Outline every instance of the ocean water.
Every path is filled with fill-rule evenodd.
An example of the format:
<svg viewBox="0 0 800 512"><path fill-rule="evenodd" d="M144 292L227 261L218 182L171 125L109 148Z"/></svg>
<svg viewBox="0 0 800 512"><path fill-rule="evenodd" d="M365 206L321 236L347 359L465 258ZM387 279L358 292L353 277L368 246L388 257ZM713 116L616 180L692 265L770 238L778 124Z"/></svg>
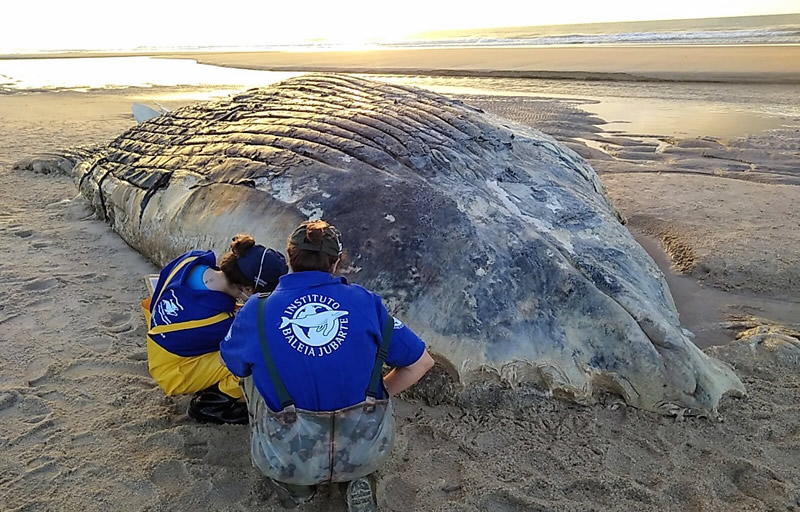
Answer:
<svg viewBox="0 0 800 512"><path fill-rule="evenodd" d="M421 34L403 41L385 42L384 46L399 47L474 47L517 46L624 44L644 45L653 44L800 44L800 13L794 14L739 17L609 23L497 28L432 32Z"/></svg>
<svg viewBox="0 0 800 512"><path fill-rule="evenodd" d="M358 46L358 50L403 48L504 47L564 45L653 45L676 44L690 45L773 44L800 44L800 13L792 14L738 17L586 24L485 28L418 33L395 39L375 39ZM282 44L273 40L257 46L145 46L133 48L18 48L0 45L0 56L31 53L40 54L68 51L147 52L162 51L198 52L231 51L308 51L353 49L351 42L346 45L323 39L316 39L301 43Z"/></svg>

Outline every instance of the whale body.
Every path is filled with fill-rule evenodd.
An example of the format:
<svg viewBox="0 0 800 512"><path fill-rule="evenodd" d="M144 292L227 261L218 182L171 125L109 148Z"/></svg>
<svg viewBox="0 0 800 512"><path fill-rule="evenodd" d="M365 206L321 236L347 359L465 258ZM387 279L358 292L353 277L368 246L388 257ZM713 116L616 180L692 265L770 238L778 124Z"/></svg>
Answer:
<svg viewBox="0 0 800 512"><path fill-rule="evenodd" d="M82 194L130 245L160 265L195 246L225 250L232 233L248 232L265 245L284 248L288 234L303 220L324 218L342 230L347 259L340 271L344 277L381 295L388 309L418 334L464 386L494 378L511 385L527 383L579 401L591 401L598 391L618 393L633 406L664 413L713 412L724 393L743 394L744 388L730 367L700 351L681 328L679 317L662 273L623 225L597 174L580 156L542 133L431 92L347 76L307 75L223 99L186 106L138 125L92 153L56 163L56 168L70 168ZM317 316L282 322L314 327ZM19 167L42 168L33 158Z"/></svg>

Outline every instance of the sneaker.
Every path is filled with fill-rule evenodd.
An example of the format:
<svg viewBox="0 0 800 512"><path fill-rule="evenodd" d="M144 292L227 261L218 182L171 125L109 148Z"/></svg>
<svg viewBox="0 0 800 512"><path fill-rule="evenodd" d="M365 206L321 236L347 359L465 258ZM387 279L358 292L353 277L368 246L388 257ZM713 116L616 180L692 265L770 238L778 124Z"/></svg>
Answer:
<svg viewBox="0 0 800 512"><path fill-rule="evenodd" d="M373 494L371 485L367 477L363 477L348 483L346 497L348 512L377 512L377 506Z"/></svg>
<svg viewBox="0 0 800 512"><path fill-rule="evenodd" d="M199 392L195 394L191 401L187 412L190 417L197 421L205 423L224 424L247 424L249 420L247 407L245 402L232 397L218 390L217 384L207 389Z"/></svg>

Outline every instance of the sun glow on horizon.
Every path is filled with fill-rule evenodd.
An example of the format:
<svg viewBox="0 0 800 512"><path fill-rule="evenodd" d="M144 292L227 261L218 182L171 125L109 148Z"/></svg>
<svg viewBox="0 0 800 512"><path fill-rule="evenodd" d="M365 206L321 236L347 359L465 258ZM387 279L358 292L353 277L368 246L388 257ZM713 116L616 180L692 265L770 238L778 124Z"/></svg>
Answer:
<svg viewBox="0 0 800 512"><path fill-rule="evenodd" d="M343 45L352 50L367 49L371 43L399 40L413 34L475 28L614 22L620 21L740 16L800 12L800 0L763 0L757 3L750 0L674 0L668 3L642 2L638 0L565 0L550 3L513 0L474 1L405 0L402 4L388 4L365 0L344 0L338 1L308 0L296 3L278 3L244 0L227 5L206 0L191 2L186 1L140 0L128 10L110 9L106 0L74 0L70 2L15 2L4 6L4 20L0 24L0 49L90 49L103 50L192 46L221 47L229 46L248 47L317 43Z"/></svg>

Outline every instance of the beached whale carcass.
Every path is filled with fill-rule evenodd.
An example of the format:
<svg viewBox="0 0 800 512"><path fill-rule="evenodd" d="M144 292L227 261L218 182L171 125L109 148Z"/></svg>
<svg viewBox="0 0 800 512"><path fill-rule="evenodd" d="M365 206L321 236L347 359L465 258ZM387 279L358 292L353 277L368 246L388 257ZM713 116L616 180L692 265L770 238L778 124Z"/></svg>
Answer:
<svg viewBox="0 0 800 512"><path fill-rule="evenodd" d="M160 265L191 247L225 249L233 232L251 232L262 243L282 248L290 231L303 219L323 217L342 230L348 255L342 272L348 279L381 293L390 309L424 338L435 353L451 362L465 385L493 373L508 382L532 382L578 400L589 400L597 390L612 390L637 407L667 413L714 410L723 394L744 392L742 384L729 367L698 350L681 329L673 301L661 272L622 224L594 171L575 153L534 129L509 122L434 93L346 76L308 75L224 99L191 105L136 126L73 168L81 192L129 244Z"/></svg>

